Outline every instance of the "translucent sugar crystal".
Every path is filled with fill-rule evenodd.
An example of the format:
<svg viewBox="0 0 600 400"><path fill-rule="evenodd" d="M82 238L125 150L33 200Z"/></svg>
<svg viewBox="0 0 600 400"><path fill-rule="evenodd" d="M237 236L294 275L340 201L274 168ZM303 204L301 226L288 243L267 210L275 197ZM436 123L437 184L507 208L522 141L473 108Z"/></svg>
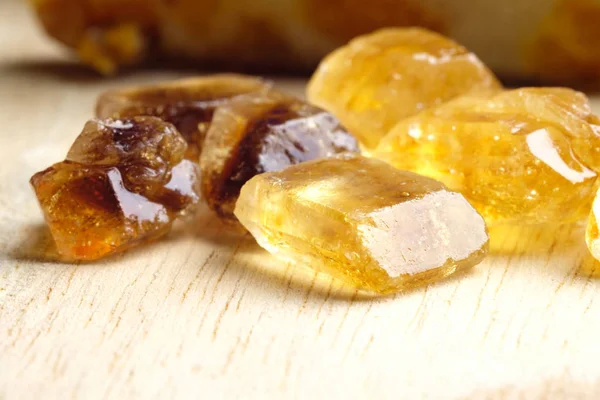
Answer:
<svg viewBox="0 0 600 400"><path fill-rule="evenodd" d="M466 95L402 121L396 125L382 141L373 155L401 169L409 170L440 180L453 190L461 192L489 223L522 223L567 222L587 217L597 184L597 172L600 166L600 120L592 113L586 97L582 94L569 89L555 88L524 88L483 95Z"/></svg>
<svg viewBox="0 0 600 400"><path fill-rule="evenodd" d="M489 70L475 55L451 40L439 34L420 28L388 28L355 38L346 45L334 51L323 60L311 79L307 91L308 99L313 103L335 114L340 120L366 147L374 148L381 138L401 119L465 93L500 88L500 84Z"/></svg>
<svg viewBox="0 0 600 400"><path fill-rule="evenodd" d="M235 220L233 209L241 188L245 182L257 174L278 170L297 163L324 157L328 157L343 152L359 152L358 144L354 137L344 129L333 115L298 99L273 91L238 96L217 109L212 123L207 134L201 158L202 182L202 193L210 207L222 217Z"/></svg>
<svg viewBox="0 0 600 400"><path fill-rule="evenodd" d="M88 122L68 153L66 160L35 174L30 181L34 189L59 252L64 258L72 260L94 260L154 239L168 232L175 218L193 210L199 200L199 169L197 165L183 158L187 146L185 141L172 125L153 117L137 117L123 120L92 120Z"/></svg>
<svg viewBox="0 0 600 400"><path fill-rule="evenodd" d="M398 170L380 161L353 154L344 154L332 158L306 162L275 172L257 175L244 185L235 208L235 215L265 249L282 258L304 263L354 284L359 288L382 293L394 292L441 279L457 271L478 264L487 252L488 236L484 220L461 194L448 190L441 182L409 172Z"/></svg>

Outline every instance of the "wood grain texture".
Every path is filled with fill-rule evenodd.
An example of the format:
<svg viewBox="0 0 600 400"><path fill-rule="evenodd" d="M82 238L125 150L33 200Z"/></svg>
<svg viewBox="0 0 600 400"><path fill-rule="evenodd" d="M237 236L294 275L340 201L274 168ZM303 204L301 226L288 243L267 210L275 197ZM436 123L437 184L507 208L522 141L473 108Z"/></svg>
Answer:
<svg viewBox="0 0 600 400"><path fill-rule="evenodd" d="M147 71L105 80L70 62L62 50L42 36L22 3L3 0L0 8L0 399L201 398L384 398L484 398L497 399L598 398L600 394L600 300L600 266L586 253L581 226L494 229L492 233L492 253L482 264L465 274L428 287L380 299L364 298L349 288L304 269L291 267L271 258L247 236L231 233L204 209L191 226L179 226L165 241L96 263L71 265L51 261L52 244L28 181L31 174L62 158L86 119L90 118L97 94L106 89L132 83L158 81L183 74ZM285 89L302 92L301 82L279 81Z"/></svg>

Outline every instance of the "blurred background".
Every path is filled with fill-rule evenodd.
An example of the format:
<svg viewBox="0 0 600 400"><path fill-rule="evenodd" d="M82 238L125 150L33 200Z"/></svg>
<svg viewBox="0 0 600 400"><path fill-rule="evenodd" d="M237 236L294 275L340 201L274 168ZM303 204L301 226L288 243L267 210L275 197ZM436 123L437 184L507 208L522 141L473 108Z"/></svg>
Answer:
<svg viewBox="0 0 600 400"><path fill-rule="evenodd" d="M309 74L324 55L356 36L386 26L422 26L451 37L474 52L500 76L504 83L562 85L590 89L597 88L600 81L600 0L277 0L30 0L31 12L36 14L40 24L50 36L72 49L82 62L101 73L108 75L143 65L183 66L205 70L214 68L248 72Z"/></svg>

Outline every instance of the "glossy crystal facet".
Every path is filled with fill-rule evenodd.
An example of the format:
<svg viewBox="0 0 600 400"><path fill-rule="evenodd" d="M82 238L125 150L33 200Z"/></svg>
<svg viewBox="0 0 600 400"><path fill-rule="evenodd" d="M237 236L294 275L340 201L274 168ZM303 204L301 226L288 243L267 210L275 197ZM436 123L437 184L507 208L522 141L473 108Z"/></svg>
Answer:
<svg viewBox="0 0 600 400"><path fill-rule="evenodd" d="M419 28L389 28L356 38L326 57L312 77L307 90L308 99L313 103L335 114L340 120L366 147L374 148L381 138L401 119L465 93L500 88L499 84L494 76L475 55L453 41L438 34Z"/></svg>
<svg viewBox="0 0 600 400"><path fill-rule="evenodd" d="M450 191L440 182L410 172L398 170L380 161L353 154L344 154L332 158L306 162L276 172L257 175L244 185L235 209L235 215L265 249L282 258L304 263L351 283L362 289L383 293L393 292L441 279L459 270L479 263L487 252L488 237L484 220L460 194Z"/></svg>
<svg viewBox="0 0 600 400"><path fill-rule="evenodd" d="M521 223L567 222L582 219L588 214L597 183L597 175L600 165L600 120L592 113L586 97L582 94L569 89L555 88L525 88L484 95L466 95L398 123L382 141L373 155L399 168L416 172L444 182L449 188L461 192L486 219L488 223Z"/></svg>
<svg viewBox="0 0 600 400"><path fill-rule="evenodd" d="M168 232L175 218L193 210L199 199L199 169L196 163L183 159L186 148L185 141L172 125L153 117L138 117L124 120L90 120L71 148L65 160L37 173L30 179L59 252L67 260L94 260L156 238Z"/></svg>

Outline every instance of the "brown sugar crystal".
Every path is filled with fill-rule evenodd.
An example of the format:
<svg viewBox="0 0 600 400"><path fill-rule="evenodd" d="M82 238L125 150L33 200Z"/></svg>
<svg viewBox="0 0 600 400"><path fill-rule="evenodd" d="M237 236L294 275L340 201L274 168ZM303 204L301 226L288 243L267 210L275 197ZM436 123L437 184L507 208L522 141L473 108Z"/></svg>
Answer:
<svg viewBox="0 0 600 400"><path fill-rule="evenodd" d="M234 220L233 209L241 188L247 180L258 174L279 170L288 166L310 160L327 157L344 152L359 152L358 144L354 137L344 129L333 115L298 99L273 91L243 95L235 98L218 108L207 134L201 158L202 182L202 193L211 208L224 218Z"/></svg>
<svg viewBox="0 0 600 400"><path fill-rule="evenodd" d="M65 160L35 174L30 181L33 187L59 252L67 260L92 260L127 249L143 242L154 239L167 233L176 217L192 211L199 200L199 170L196 164L183 158L187 147L185 140L172 125L154 117L136 117L122 120L90 120L72 146Z"/></svg>

